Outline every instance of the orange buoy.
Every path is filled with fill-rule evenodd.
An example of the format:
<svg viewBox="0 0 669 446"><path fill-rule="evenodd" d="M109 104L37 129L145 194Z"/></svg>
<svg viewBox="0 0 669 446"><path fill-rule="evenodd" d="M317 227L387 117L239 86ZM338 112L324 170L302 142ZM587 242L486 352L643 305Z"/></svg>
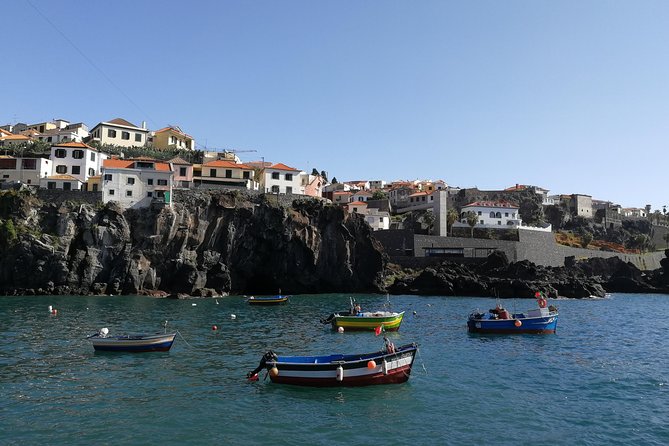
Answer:
<svg viewBox="0 0 669 446"><path fill-rule="evenodd" d="M272 367L269 371L269 375L272 377L277 377L279 375L279 371L277 367Z"/></svg>
<svg viewBox="0 0 669 446"><path fill-rule="evenodd" d="M522 326L522 322L520 320L516 320L514 323L514 324L516 327L520 327Z"/></svg>
<svg viewBox="0 0 669 446"><path fill-rule="evenodd" d="M374 369L376 366L376 364L374 360L370 360L369 362L368 360L367 367L369 369Z"/></svg>

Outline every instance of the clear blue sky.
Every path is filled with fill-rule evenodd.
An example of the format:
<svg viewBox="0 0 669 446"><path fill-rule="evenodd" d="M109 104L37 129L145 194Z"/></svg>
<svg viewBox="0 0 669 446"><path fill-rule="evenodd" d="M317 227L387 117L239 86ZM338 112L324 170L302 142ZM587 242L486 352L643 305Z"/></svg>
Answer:
<svg viewBox="0 0 669 446"><path fill-rule="evenodd" d="M499 189L518 183L538 185L557 193L585 193L626 206L669 205L666 182L669 165L669 1L554 1L542 0L510 1L343 1L80 1L15 0L2 5L3 68L0 72L0 123L45 121L56 117L92 125L118 116L157 129L169 124L178 125L202 146L258 150L241 154L244 161L263 158L307 170L324 170L341 181L359 179L442 179L454 186Z"/></svg>

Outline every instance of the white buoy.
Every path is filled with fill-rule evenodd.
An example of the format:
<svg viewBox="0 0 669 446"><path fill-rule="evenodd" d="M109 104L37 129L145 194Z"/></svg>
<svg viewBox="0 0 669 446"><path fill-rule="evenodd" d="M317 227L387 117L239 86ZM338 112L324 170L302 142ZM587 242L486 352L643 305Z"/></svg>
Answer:
<svg viewBox="0 0 669 446"><path fill-rule="evenodd" d="M237 316L235 314L231 314L230 317L232 319L236 319Z"/></svg>
<svg viewBox="0 0 669 446"><path fill-rule="evenodd" d="M192 306L197 306L197 304L196 303L192 303Z"/></svg>
<svg viewBox="0 0 669 446"><path fill-rule="evenodd" d="M49 314L50 313L52 313L53 308L50 304L48 307Z"/></svg>
<svg viewBox="0 0 669 446"><path fill-rule="evenodd" d="M217 299L215 301L216 305L220 304L219 303Z"/></svg>
<svg viewBox="0 0 669 446"><path fill-rule="evenodd" d="M106 337L108 335L109 331L109 329L105 327L105 328L100 329L100 333L101 337Z"/></svg>
<svg viewBox="0 0 669 446"><path fill-rule="evenodd" d="M337 367L336 372L336 380L340 382L343 381L344 375L344 370L342 366L341 365Z"/></svg>
<svg viewBox="0 0 669 446"><path fill-rule="evenodd" d="M338 332L340 333L344 333L345 329L344 331L344 327L340 327L342 326L338 327Z"/></svg>

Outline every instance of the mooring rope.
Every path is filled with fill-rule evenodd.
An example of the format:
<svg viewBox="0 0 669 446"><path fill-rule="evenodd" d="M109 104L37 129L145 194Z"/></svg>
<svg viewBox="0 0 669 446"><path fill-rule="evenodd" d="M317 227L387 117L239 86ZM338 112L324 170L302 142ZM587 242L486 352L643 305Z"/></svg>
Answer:
<svg viewBox="0 0 669 446"><path fill-rule="evenodd" d="M176 332L179 336L190 348L195 349L197 349L190 344L189 344L180 332L179 330L176 330Z"/></svg>

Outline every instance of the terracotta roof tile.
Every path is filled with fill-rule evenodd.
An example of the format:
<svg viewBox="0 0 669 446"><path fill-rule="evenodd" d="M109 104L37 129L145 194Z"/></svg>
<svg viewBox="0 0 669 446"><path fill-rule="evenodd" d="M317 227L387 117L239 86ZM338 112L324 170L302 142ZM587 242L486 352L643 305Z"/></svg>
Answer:
<svg viewBox="0 0 669 446"><path fill-rule="evenodd" d="M299 172L299 170L288 166L284 164L280 163L276 163L276 164L270 166L269 169L282 170L295 171Z"/></svg>
<svg viewBox="0 0 669 446"><path fill-rule="evenodd" d="M133 124L128 121L121 118L115 118L115 119L108 121L107 122L111 124L115 124L120 125L133 127L138 128L140 128Z"/></svg>
<svg viewBox="0 0 669 446"><path fill-rule="evenodd" d="M202 167L217 167L226 168L247 169L251 169L253 168L242 163L236 163L231 161L225 160L217 160L215 161L211 161L202 165Z"/></svg>
<svg viewBox="0 0 669 446"><path fill-rule="evenodd" d="M179 157L176 157L172 159L167 162L178 165L192 165L191 163Z"/></svg>
<svg viewBox="0 0 669 446"><path fill-rule="evenodd" d="M76 148L80 148L92 150L97 151L96 149L82 142L67 142L65 143L59 143L52 146L55 147L63 147Z"/></svg>

